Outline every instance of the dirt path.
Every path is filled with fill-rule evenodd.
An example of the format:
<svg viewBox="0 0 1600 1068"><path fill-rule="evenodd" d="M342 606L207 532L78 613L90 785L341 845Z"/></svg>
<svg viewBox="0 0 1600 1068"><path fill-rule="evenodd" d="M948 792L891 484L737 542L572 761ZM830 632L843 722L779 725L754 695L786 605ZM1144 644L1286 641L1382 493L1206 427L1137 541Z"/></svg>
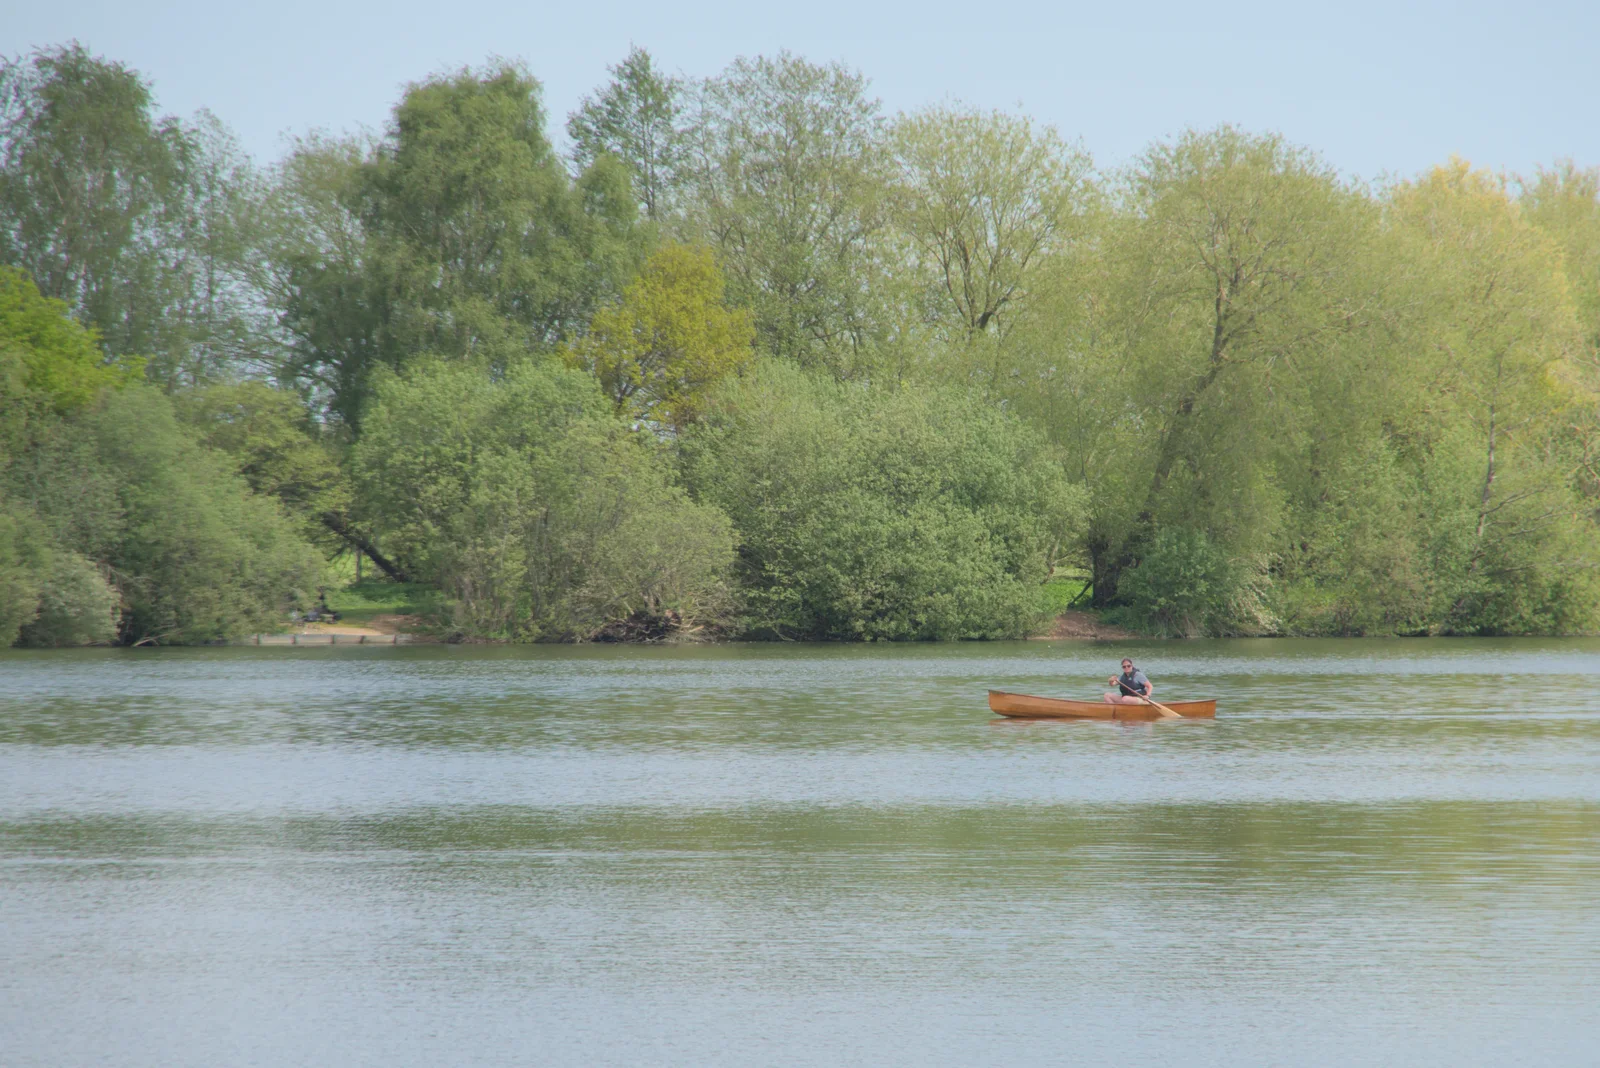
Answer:
<svg viewBox="0 0 1600 1068"><path fill-rule="evenodd" d="M349 636L383 636L409 633L419 622L418 617L407 615L375 615L363 625L348 624L343 622L302 624L295 633Z"/></svg>
<svg viewBox="0 0 1600 1068"><path fill-rule="evenodd" d="M1132 632L1122 628L1100 622L1091 613L1068 610L1057 617L1049 631L1035 636L1039 639L1125 640L1139 637Z"/></svg>

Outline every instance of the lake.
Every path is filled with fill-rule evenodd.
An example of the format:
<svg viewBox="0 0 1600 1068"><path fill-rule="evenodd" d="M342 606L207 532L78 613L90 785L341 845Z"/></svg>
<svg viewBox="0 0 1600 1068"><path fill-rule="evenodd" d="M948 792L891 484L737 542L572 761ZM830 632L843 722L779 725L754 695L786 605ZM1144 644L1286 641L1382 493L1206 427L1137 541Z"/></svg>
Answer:
<svg viewBox="0 0 1600 1068"><path fill-rule="evenodd" d="M21 1066L438 1065L1595 1064L1600 1032L1600 640L1411 640L818 646L230 648L0 652L0 1064ZM1096 697L1126 651L1153 677L1157 698L1220 697L1218 720L1174 723L1012 722L990 716L985 689Z"/></svg>

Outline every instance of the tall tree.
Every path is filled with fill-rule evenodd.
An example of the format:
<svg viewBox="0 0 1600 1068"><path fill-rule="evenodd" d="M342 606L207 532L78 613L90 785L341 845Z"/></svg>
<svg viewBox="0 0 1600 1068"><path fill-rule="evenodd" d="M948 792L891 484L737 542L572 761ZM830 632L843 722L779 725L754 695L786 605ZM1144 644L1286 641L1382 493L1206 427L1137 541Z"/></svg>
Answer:
<svg viewBox="0 0 1600 1068"><path fill-rule="evenodd" d="M700 412L707 390L722 378L748 364L752 357L753 329L747 313L724 305L724 281L709 250L667 243L657 250L617 303L598 310L588 332L569 351L570 360L595 374L618 414L634 417L680 430Z"/></svg>
<svg viewBox="0 0 1600 1068"><path fill-rule="evenodd" d="M479 72L465 71L412 86L396 108L388 135L367 167L363 222L381 244L390 305L384 343L393 356L420 348L451 356L467 356L508 342L519 347L554 342L585 321L593 295L585 287L592 257L604 259L618 251L591 240L608 225L625 229L630 217L589 219L545 134L540 84L523 69L505 64Z"/></svg>
<svg viewBox="0 0 1600 1068"><path fill-rule="evenodd" d="M1442 626L1458 630L1519 631L1532 619L1571 612L1564 597L1552 594L1578 572L1596 573L1595 528L1571 481L1571 423L1594 420L1600 376L1579 360L1581 333L1564 273L1561 247L1519 214L1502 180L1457 160L1395 190L1390 205L1395 220L1415 242L1424 312L1414 337L1429 370L1421 386L1431 401L1414 428L1429 453L1426 472Z"/></svg>
<svg viewBox="0 0 1600 1068"><path fill-rule="evenodd" d="M626 166L645 219L660 221L671 211L685 155L684 134L680 127L683 108L681 80L658 72L648 51L634 46L621 64L608 68L613 80L595 97L586 97L568 119L567 129L572 142L572 158L580 172L588 169L603 155L610 154Z"/></svg>
<svg viewBox="0 0 1600 1068"><path fill-rule="evenodd" d="M890 142L899 174L894 201L896 223L909 242L929 290L933 315L965 340L985 331L1004 332L1008 317L1026 298L1041 264L1082 233L1081 221L1093 191L1089 178L1092 163L1086 153L1065 143L1052 127L1036 129L1028 117L938 106L900 117L893 125Z"/></svg>
<svg viewBox="0 0 1600 1068"><path fill-rule="evenodd" d="M539 83L520 66L501 64L478 71L464 70L411 86L396 108L386 136L362 157L360 146L335 142L308 143L284 172L282 197L291 221L307 215L314 238L283 243L277 297L292 338L294 377L328 391L330 407L351 425L358 424L376 366L399 368L425 354L501 368L528 350L550 349L582 329L602 302L615 297L646 251L647 236L635 226L636 208L622 164L603 156L571 182L545 135Z"/></svg>
<svg viewBox="0 0 1600 1068"><path fill-rule="evenodd" d="M1254 137L1225 126L1155 146L1125 175L1119 212L1099 230L1088 254L1055 262L1047 309L1013 341L1004 368L1004 394L1047 426L1067 451L1070 470L1090 486L1092 506L1087 549L1097 606L1116 604L1120 577L1163 525L1198 529L1226 556L1259 560L1271 549L1283 515L1284 490L1275 477L1285 454L1314 447L1323 406L1336 410L1347 391L1371 381L1359 335L1374 322L1376 283L1366 251L1377 213L1359 192L1346 188L1317 158L1274 137Z"/></svg>
<svg viewBox="0 0 1600 1068"><path fill-rule="evenodd" d="M1519 179L1519 206L1527 219L1554 239L1563 253L1565 271L1589 346L1596 354L1600 356L1600 167L1579 168L1569 159L1550 169L1540 168L1532 179Z"/></svg>
<svg viewBox="0 0 1600 1068"><path fill-rule="evenodd" d="M46 296L66 301L82 321L100 330L109 349L119 354L149 351L154 334L153 316L142 295L156 286L155 226L174 179L171 151L177 130L154 120L150 87L134 70L93 56L76 43L6 63L0 71L0 146L0 237L6 262L29 272Z"/></svg>
<svg viewBox="0 0 1600 1068"><path fill-rule="evenodd" d="M868 96L865 77L837 63L821 67L784 52L772 58L739 59L722 74L698 87L687 207L691 228L718 252L735 303L752 309L760 345L771 353L842 375L853 374L880 324L875 321L874 284L879 276L887 172L879 101Z"/></svg>
<svg viewBox="0 0 1600 1068"><path fill-rule="evenodd" d="M147 81L126 66L94 56L72 43L0 65L0 261L27 270L47 296L66 301L80 321L98 330L110 354L147 356L150 376L167 384L196 381L257 358L264 344L267 325L248 280L250 206L255 187L252 167L222 126L205 113L190 123L158 117Z"/></svg>
<svg viewBox="0 0 1600 1068"><path fill-rule="evenodd" d="M358 422L371 371L381 363L377 347L385 302L375 270L368 270L374 254L360 216L363 168L370 146L358 139L314 135L297 140L271 176L264 255L261 267L262 286L283 327L285 346L275 375L282 383L298 386L318 409L353 427Z"/></svg>

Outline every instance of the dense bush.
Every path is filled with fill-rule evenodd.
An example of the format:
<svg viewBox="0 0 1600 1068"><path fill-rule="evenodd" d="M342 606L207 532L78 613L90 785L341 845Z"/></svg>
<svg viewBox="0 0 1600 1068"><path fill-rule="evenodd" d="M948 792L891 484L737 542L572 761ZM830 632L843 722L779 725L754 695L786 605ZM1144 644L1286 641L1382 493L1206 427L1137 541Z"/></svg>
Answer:
<svg viewBox="0 0 1600 1068"><path fill-rule="evenodd" d="M117 639L127 642L197 642L274 628L316 587L323 564L274 502L253 495L225 456L204 446L177 420L170 398L131 379L125 367L98 359L95 335L66 317L66 304L42 298L29 280L0 272L0 641L42 645L68 645Z"/></svg>
<svg viewBox="0 0 1600 1068"><path fill-rule="evenodd" d="M1273 631L1277 623L1261 602L1265 576L1250 562L1231 559L1201 531L1181 529L1160 530L1136 567L1123 576L1120 591L1125 603L1113 616L1142 630L1166 636L1193 636L1201 634L1259 634Z"/></svg>
<svg viewBox="0 0 1600 1068"><path fill-rule="evenodd" d="M584 639L631 615L672 613L691 621L718 617L727 599L722 576L732 556L732 535L726 517L715 508L694 503L676 486L658 444L615 419L592 377L550 362L529 360L496 380L461 365L435 364L404 377L382 376L352 461L361 503L386 551L404 562L412 574L439 585L451 602L452 624L464 636L538 640Z"/></svg>
<svg viewBox="0 0 1600 1068"><path fill-rule="evenodd" d="M1044 614L1042 587L1055 557L1076 532L1080 503L1041 439L1013 418L976 397L937 389L887 393L834 382L770 362L722 391L705 420L686 435L682 446L688 482L698 498L726 510L740 534L739 573L744 588L746 633L825 639L920 639L989 638L1027 634Z"/></svg>
<svg viewBox="0 0 1600 1068"><path fill-rule="evenodd" d="M40 576L42 580L35 618L21 628L18 644L29 646L72 646L111 642L117 636L121 613L119 592L109 583L102 569L77 553L53 552Z"/></svg>
<svg viewBox="0 0 1600 1068"><path fill-rule="evenodd" d="M169 399L145 386L104 394L98 402L40 429L31 446L10 464L11 496L32 506L54 549L104 566L122 601L119 639L132 643L209 641L277 627L295 605L308 599L320 579L321 560L272 501L253 495L221 454L202 447L176 419ZM59 563L44 573L59 577L36 639L51 643L95 637L103 600L82 564ZM78 622L68 625L60 615L70 605Z"/></svg>

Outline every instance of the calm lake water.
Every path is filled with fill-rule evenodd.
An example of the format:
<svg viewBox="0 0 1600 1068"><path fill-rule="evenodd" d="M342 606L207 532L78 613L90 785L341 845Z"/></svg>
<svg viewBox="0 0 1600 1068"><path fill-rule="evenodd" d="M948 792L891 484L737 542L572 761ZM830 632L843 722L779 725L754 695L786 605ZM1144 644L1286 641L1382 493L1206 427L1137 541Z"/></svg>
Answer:
<svg viewBox="0 0 1600 1068"><path fill-rule="evenodd" d="M1399 640L629 648L340 647L0 653L0 1064L21 1066L864 1065L1596 1064L1600 1059L1600 641ZM1158 697L1219 696L1219 720L1170 724L997 722L985 706L985 688L1093 696L1127 649L1156 680Z"/></svg>

